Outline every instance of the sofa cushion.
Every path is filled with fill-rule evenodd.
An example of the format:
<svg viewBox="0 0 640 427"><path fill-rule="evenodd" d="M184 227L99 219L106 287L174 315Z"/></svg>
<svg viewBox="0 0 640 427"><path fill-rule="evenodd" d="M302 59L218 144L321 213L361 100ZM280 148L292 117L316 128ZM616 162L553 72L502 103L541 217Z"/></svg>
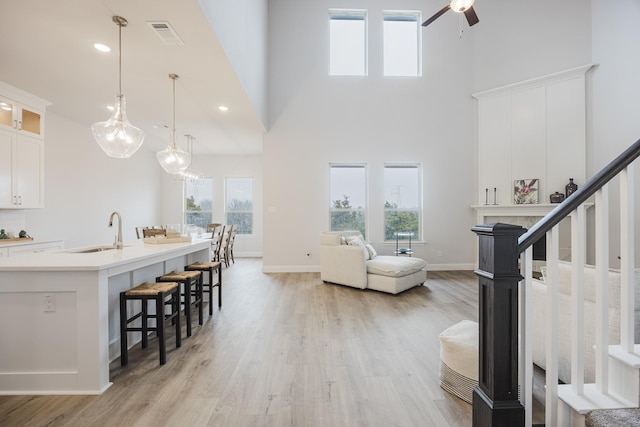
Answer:
<svg viewBox="0 0 640 427"><path fill-rule="evenodd" d="M377 252L370 243L366 243L365 246L369 254L369 259L372 259L376 257L377 256Z"/></svg>
<svg viewBox="0 0 640 427"><path fill-rule="evenodd" d="M408 257L386 256L376 256L375 258L366 262L367 270L367 274L375 274L392 277L400 277L414 273L423 269L426 267L426 263L423 259Z"/></svg>
<svg viewBox="0 0 640 427"><path fill-rule="evenodd" d="M620 296L621 274L619 270L613 269L609 269L608 273L609 305L612 308L620 306ZM558 292L567 295L571 295L571 291L572 283L571 279L572 273L572 266L570 262L562 261L558 261ZM585 300L592 302L596 302L596 293L597 289L596 284L597 276L595 266L586 264L584 270L584 294ZM549 269L542 267L543 276L542 281L546 282L548 279L547 273ZM639 269L636 269L636 281L640 276Z"/></svg>
<svg viewBox="0 0 640 427"><path fill-rule="evenodd" d="M365 261L369 260L370 256L369 252L366 247L365 243L360 236L350 236L345 238L348 245L353 246L361 247L363 251L363 257Z"/></svg>
<svg viewBox="0 0 640 427"><path fill-rule="evenodd" d="M361 236L361 233L358 231L329 231L321 233L320 244L322 246L334 246L342 244L346 244L345 237L348 236Z"/></svg>

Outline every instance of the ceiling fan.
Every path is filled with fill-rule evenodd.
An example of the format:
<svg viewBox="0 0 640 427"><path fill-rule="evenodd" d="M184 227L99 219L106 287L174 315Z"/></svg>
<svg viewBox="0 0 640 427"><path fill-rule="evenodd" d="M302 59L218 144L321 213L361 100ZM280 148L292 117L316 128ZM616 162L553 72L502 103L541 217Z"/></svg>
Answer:
<svg viewBox="0 0 640 427"><path fill-rule="evenodd" d="M452 0L450 4L447 5L430 18L423 22L421 26L425 27L430 24L450 9L457 13L464 13L465 16L469 25L472 26L478 23L479 21L478 17L473 8L473 4L475 0Z"/></svg>

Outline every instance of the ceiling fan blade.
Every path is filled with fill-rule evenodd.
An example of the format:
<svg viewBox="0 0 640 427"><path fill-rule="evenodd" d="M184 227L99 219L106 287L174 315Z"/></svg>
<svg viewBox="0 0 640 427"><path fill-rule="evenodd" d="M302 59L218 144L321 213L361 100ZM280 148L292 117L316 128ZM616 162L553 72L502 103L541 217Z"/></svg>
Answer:
<svg viewBox="0 0 640 427"><path fill-rule="evenodd" d="M464 14L466 18L469 25L469 26L473 26L479 22L479 19L473 8L473 6L472 6L464 12Z"/></svg>
<svg viewBox="0 0 640 427"><path fill-rule="evenodd" d="M447 5L430 18L423 22L421 26L425 27L430 24L451 8L450 5Z"/></svg>

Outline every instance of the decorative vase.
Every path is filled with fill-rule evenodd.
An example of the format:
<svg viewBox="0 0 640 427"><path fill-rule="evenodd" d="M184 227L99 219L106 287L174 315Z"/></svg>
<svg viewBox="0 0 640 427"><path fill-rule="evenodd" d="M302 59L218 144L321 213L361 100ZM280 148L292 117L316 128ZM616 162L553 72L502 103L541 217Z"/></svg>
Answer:
<svg viewBox="0 0 640 427"><path fill-rule="evenodd" d="M556 192L550 195L550 203L560 203L565 200L565 195L561 193L556 191Z"/></svg>
<svg viewBox="0 0 640 427"><path fill-rule="evenodd" d="M573 181L573 178L569 178L570 182L566 185L565 190L566 196L567 198L572 194L577 191L578 187Z"/></svg>

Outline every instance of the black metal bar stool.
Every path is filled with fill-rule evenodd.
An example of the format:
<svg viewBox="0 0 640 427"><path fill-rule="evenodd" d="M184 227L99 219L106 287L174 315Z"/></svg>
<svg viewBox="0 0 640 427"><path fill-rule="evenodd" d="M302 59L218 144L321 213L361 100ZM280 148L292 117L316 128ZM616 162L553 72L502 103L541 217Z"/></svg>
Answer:
<svg viewBox="0 0 640 427"><path fill-rule="evenodd" d="M180 301L179 284L174 282L166 283L144 283L128 290L120 293L120 331L121 353L121 366L126 366L128 362L128 348L127 333L135 331L142 332L142 348L146 348L148 343L148 332L156 331L159 343L160 362L163 366L166 362L165 321L170 319L175 322L176 332L176 347L181 347L180 322ZM126 301L138 300L142 303L141 311L128 318ZM155 314L148 314L148 301L155 301ZM129 326L130 323L138 318L142 318L140 327ZM171 314L165 314L165 305L171 305ZM149 319L155 319L155 327L148 324Z"/></svg>
<svg viewBox="0 0 640 427"><path fill-rule="evenodd" d="M197 305L199 310L199 325L203 325L203 308L202 304L203 300L202 285L202 271L187 271L179 272L173 271L169 273L156 278L156 282L177 282L183 284L183 290L181 294L183 298L182 302L186 318L187 324L186 328L188 337L191 336L191 307Z"/></svg>
<svg viewBox="0 0 640 427"><path fill-rule="evenodd" d="M221 262L195 262L185 267L185 271L200 271L203 273L207 271L209 272L209 282L203 285L203 295L205 292L209 294L209 315L213 315L212 300L214 287L218 287L218 307L222 307L222 285ZM218 275L217 281L214 285L213 278L213 272L217 270Z"/></svg>

